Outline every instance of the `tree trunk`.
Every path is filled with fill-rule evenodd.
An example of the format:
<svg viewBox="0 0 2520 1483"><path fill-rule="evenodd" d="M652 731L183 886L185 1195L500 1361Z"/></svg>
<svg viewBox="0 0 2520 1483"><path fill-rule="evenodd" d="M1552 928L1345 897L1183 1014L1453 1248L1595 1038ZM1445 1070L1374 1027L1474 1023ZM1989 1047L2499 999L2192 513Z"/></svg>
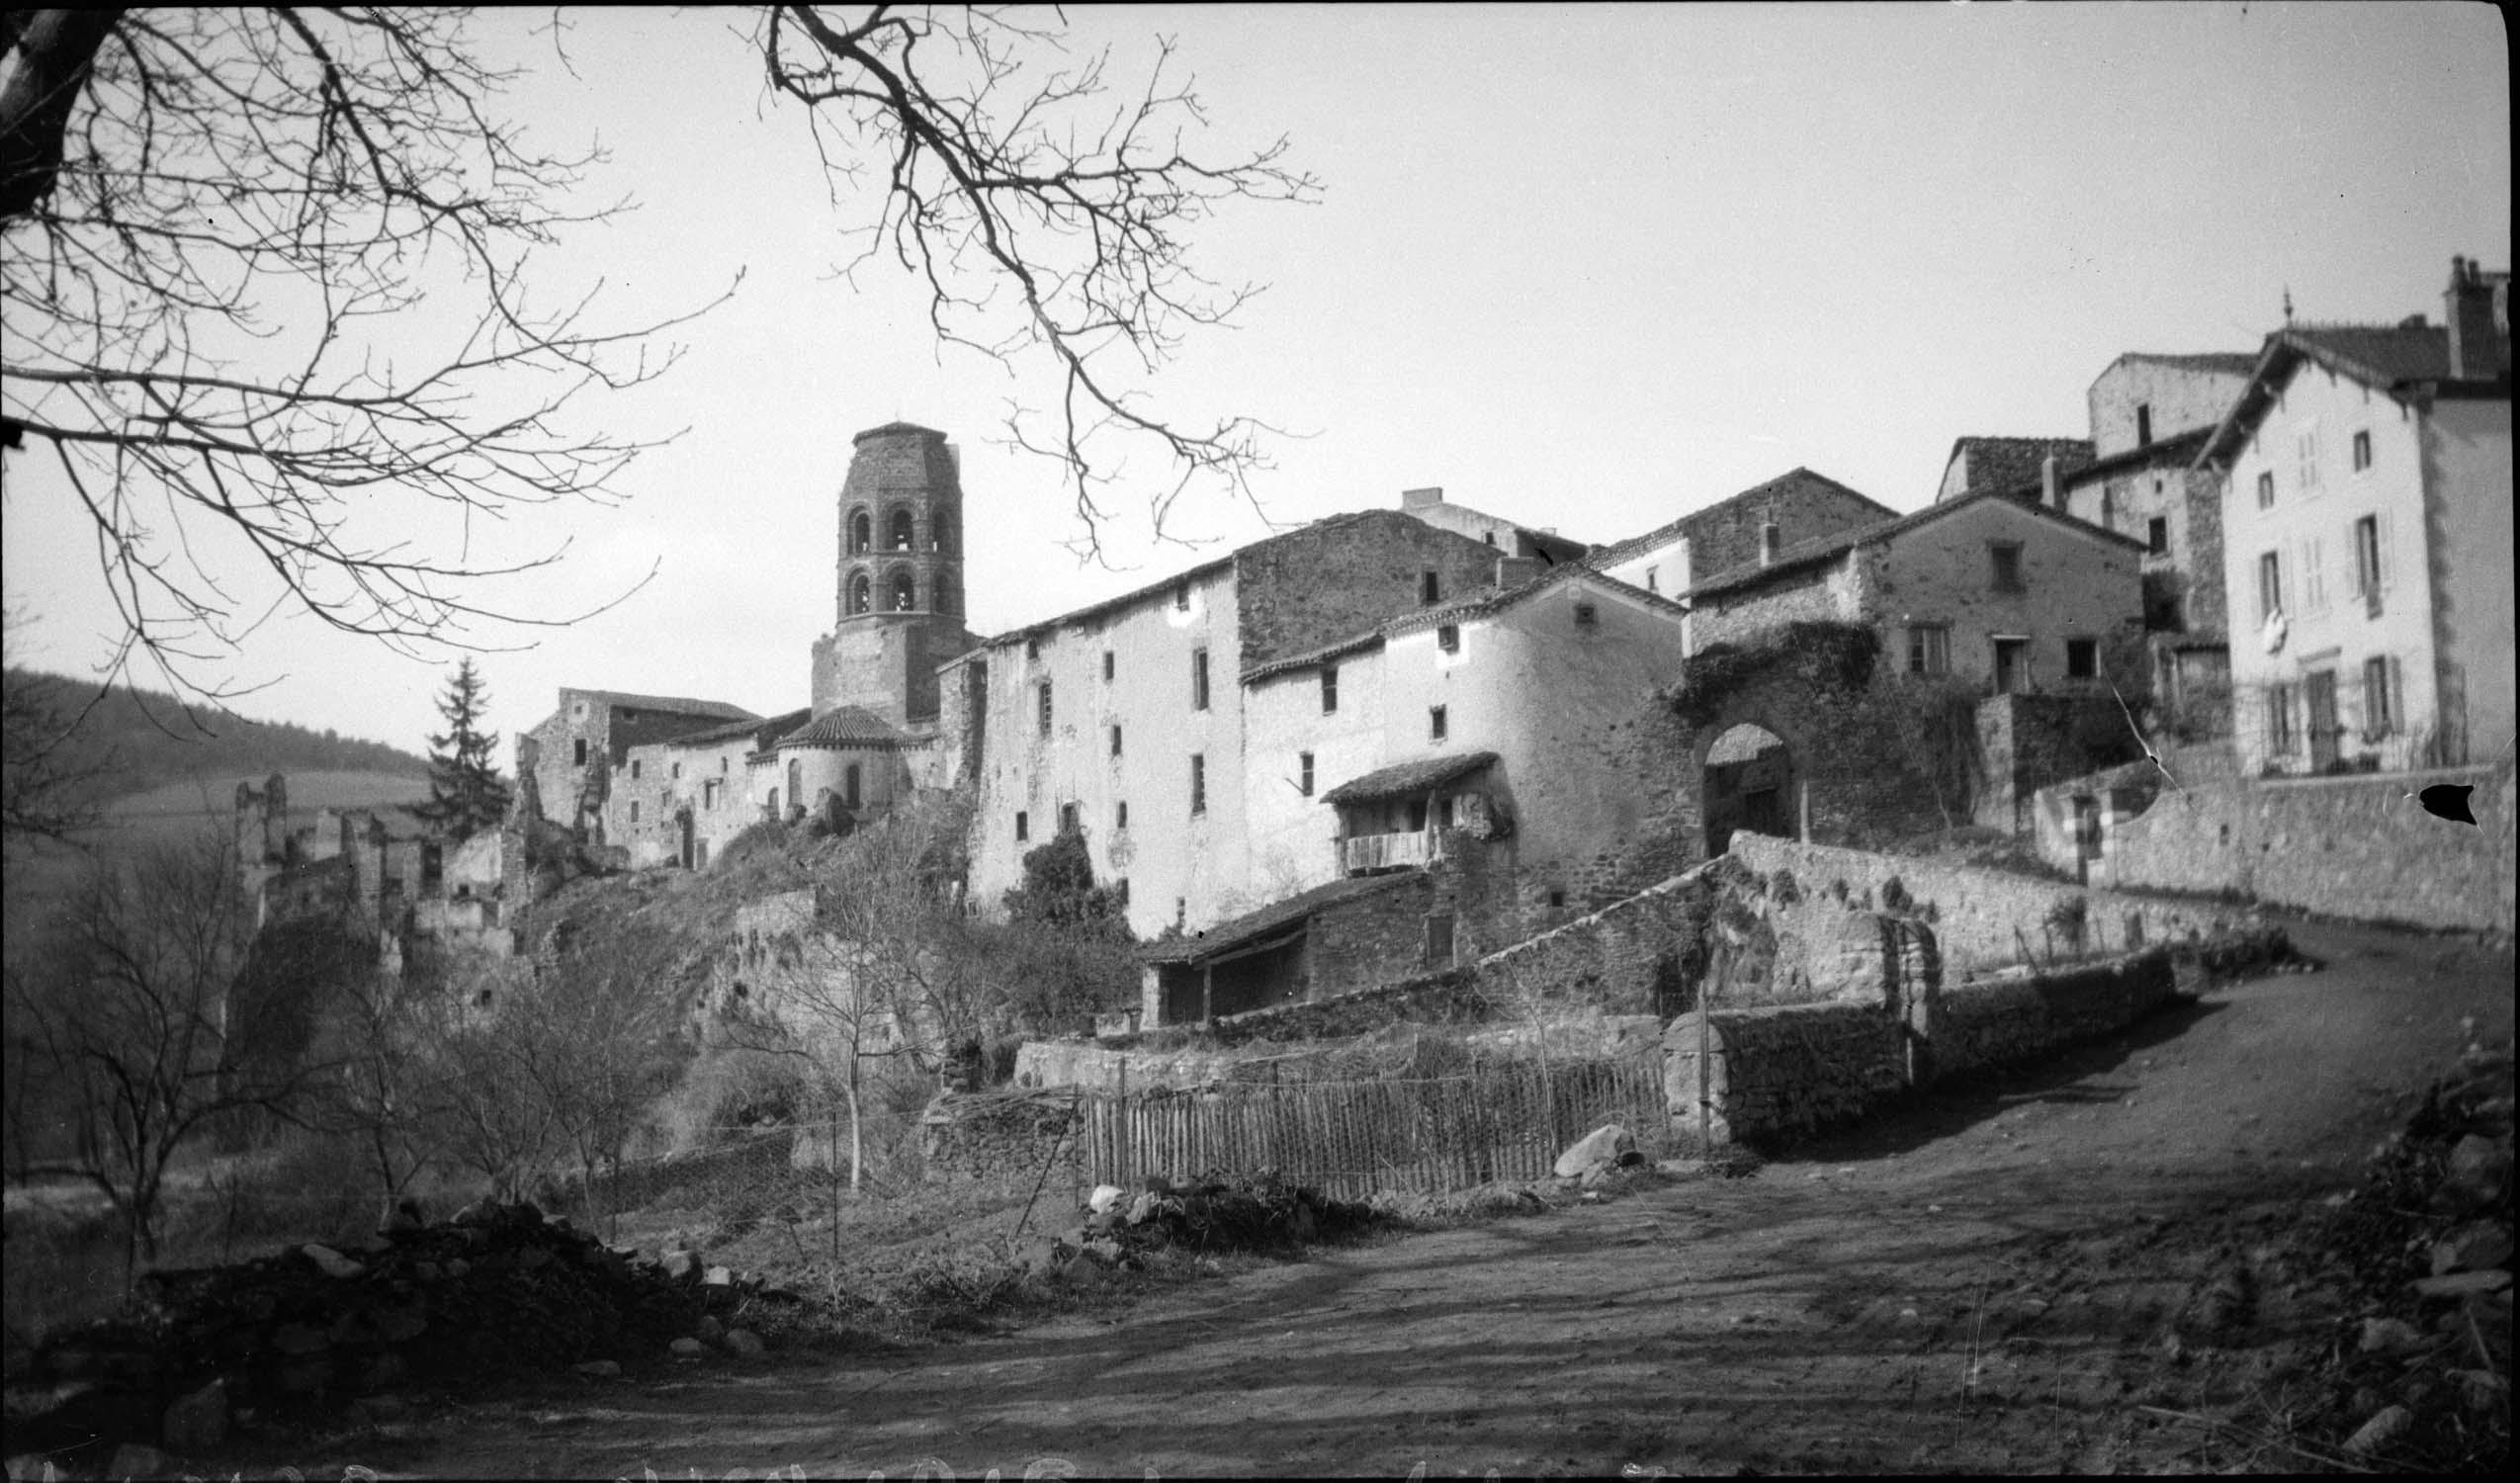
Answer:
<svg viewBox="0 0 2520 1483"><path fill-rule="evenodd" d="M95 56L121 20L121 7L87 9L44 9L19 15L14 48L18 61L0 95L0 220L14 221L34 212L53 192L62 160L66 127L77 102L83 96Z"/></svg>

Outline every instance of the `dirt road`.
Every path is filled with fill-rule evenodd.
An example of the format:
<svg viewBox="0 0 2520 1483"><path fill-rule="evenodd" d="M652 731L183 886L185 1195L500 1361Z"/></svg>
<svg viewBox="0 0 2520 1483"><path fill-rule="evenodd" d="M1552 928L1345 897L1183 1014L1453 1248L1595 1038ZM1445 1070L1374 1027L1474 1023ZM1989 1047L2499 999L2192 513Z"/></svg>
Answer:
<svg viewBox="0 0 2520 1483"><path fill-rule="evenodd" d="M2167 1410L2246 1420L2330 1318L2319 1293L2283 1291L2269 1252L2356 1171L2423 1083L2473 1036L2507 1043L2513 1014L2508 960L2439 938L2309 925L2294 934L2326 968L2230 985L2109 1042L1997 1085L1966 1090L1738 1179L1682 1179L1600 1205L1344 1250L1168 1293L1113 1319L1071 1319L1018 1334L887 1357L696 1368L665 1382L564 1385L515 1402L434 1413L404 1437L345 1437L292 1462L318 1477L355 1462L387 1476L755 1476L796 1467L813 1476L952 1475L1301 1473L1460 1475L1775 1470L2073 1470L2229 1462L2245 1443Z"/></svg>

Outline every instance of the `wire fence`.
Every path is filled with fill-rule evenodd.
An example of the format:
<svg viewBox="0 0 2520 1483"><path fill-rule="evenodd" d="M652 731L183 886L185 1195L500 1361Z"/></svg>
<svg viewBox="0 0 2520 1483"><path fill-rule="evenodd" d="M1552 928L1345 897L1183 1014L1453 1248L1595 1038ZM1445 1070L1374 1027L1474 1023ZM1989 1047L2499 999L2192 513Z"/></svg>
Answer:
<svg viewBox="0 0 2520 1483"><path fill-rule="evenodd" d="M1291 1082L1275 1085L1227 1084L1193 1091L1165 1090L1082 1098L1080 1136L1091 1180L1131 1188L1152 1174L1184 1179L1210 1172L1274 1170L1280 1177L1352 1199L1370 1192L1438 1192L1496 1181L1544 1178L1563 1148L1606 1122L1627 1127L1646 1157L1660 1157L1669 1139L1660 1050L1639 1055L1592 1061L1515 1060L1482 1065L1462 1074L1428 1078Z"/></svg>

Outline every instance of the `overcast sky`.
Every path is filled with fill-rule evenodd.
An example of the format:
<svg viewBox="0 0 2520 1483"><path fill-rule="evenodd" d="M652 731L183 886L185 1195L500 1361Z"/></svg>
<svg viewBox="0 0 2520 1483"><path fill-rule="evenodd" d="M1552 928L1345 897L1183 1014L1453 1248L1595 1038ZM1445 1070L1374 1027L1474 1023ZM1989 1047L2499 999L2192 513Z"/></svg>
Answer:
<svg viewBox="0 0 2520 1483"><path fill-rule="evenodd" d="M2290 296L2303 319L2437 318L2453 253L2510 265L2510 81L2501 16L2485 5L2092 5L1069 9L1079 38L1117 43L1114 71L1132 71L1154 34L1174 35L1225 151L1284 135L1323 189L1319 205L1229 210L1201 228L1198 263L1214 277L1266 282L1235 330L1195 338L1156 391L1182 413L1246 412L1289 431L1256 489L1278 523L1396 503L1403 487L1438 483L1457 503L1608 543L1804 465L1902 510L1927 503L1958 434L2085 435L2088 383L2123 351L2254 350ZM1115 569L1078 566L1057 470L994 445L1009 397L1041 401L1046 388L927 340L917 286L878 267L835 280L847 245L797 111L765 99L739 26L723 13L576 12L565 70L515 13L483 18L495 49L527 65L513 110L551 146L600 139L613 155L589 196L635 195L637 214L572 239L551 267L571 282L601 276L621 317L691 307L743 272L735 300L678 334L688 353L661 385L582 408L590 424L632 435L688 429L619 481L628 503L493 533L517 553L572 538L567 566L505 601L557 613L655 578L618 609L566 631L480 636L538 647L482 659L502 734L538 723L562 684L724 699L768 715L807 703L809 647L834 620L835 497L855 431L900 417L943 430L964 449L970 623L984 635L1083 605L1268 533L1259 514L1218 500L1180 510L1178 529L1218 545L1150 547L1133 509L1113 533ZM217 677L262 688L240 711L420 748L444 670L279 616ZM8 602L41 618L13 656L76 674L107 653L109 624L90 540L34 459L7 463Z"/></svg>

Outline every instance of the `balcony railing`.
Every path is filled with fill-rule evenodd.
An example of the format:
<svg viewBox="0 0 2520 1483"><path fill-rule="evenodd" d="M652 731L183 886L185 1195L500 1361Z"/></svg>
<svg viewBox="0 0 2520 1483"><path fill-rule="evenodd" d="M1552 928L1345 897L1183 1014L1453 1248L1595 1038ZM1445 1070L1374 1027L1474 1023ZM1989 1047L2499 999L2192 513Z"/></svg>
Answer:
<svg viewBox="0 0 2520 1483"><path fill-rule="evenodd" d="M1347 837L1337 841L1341 874L1349 875L1403 867L1421 867L1445 856L1442 830L1423 830Z"/></svg>

